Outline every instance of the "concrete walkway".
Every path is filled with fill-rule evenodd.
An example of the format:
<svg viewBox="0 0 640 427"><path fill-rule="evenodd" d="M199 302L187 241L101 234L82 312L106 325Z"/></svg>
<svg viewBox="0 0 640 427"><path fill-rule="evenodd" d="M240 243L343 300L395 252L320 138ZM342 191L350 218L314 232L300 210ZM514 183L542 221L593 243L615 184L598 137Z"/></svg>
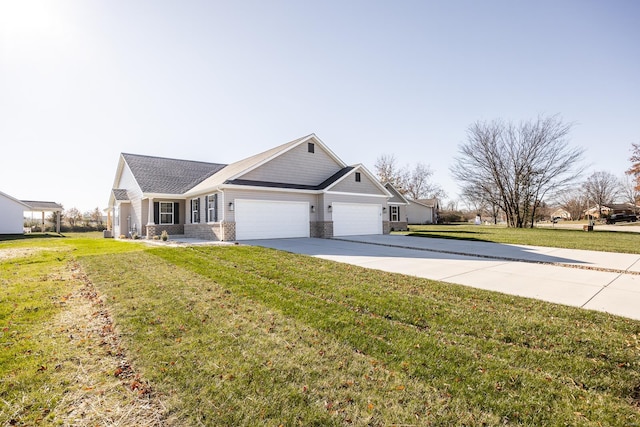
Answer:
<svg viewBox="0 0 640 427"><path fill-rule="evenodd" d="M640 255L619 254L591 251L430 238L395 235L375 235L371 236L353 236L337 239L281 239L246 241L241 243L274 248L364 267L454 283L588 309L603 311L640 320Z"/></svg>

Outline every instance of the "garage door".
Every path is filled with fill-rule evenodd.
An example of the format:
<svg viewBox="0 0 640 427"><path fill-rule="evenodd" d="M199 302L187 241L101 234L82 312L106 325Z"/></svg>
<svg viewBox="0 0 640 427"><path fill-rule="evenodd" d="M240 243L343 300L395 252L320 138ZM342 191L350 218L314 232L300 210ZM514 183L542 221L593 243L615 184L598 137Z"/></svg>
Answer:
<svg viewBox="0 0 640 427"><path fill-rule="evenodd" d="M378 234L382 234L382 209L381 205L375 204L339 203L333 203L332 210L334 236L359 235Z"/></svg>
<svg viewBox="0 0 640 427"><path fill-rule="evenodd" d="M290 202L235 199L236 240L303 237L309 237L310 233L309 214L309 202Z"/></svg>

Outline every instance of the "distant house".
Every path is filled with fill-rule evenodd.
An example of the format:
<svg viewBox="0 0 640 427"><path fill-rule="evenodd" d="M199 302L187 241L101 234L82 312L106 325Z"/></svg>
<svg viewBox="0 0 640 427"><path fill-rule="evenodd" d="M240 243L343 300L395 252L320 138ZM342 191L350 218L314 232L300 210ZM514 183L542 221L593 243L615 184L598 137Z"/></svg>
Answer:
<svg viewBox="0 0 640 427"><path fill-rule="evenodd" d="M409 203L407 207L407 221L410 225L433 224L437 223L438 219L439 203L437 198L430 199L408 200Z"/></svg>
<svg viewBox="0 0 640 427"><path fill-rule="evenodd" d="M56 212L60 213L63 209L61 205L53 202L33 201L22 201L14 198L0 191L0 234L22 234L25 232L24 225L24 211L38 212L42 212L42 223L44 226L44 218L45 212ZM58 234L60 230L60 215L58 215L58 221L56 225Z"/></svg>
<svg viewBox="0 0 640 427"><path fill-rule="evenodd" d="M23 223L24 225L24 211L30 210L30 208L27 204L8 195L0 191L0 234L22 234L24 231Z"/></svg>
<svg viewBox="0 0 640 427"><path fill-rule="evenodd" d="M552 219L556 219L571 220L571 213L566 210L562 208L558 208L551 213L551 217Z"/></svg>
<svg viewBox="0 0 640 427"><path fill-rule="evenodd" d="M338 157L315 135L311 134L231 164L223 164L164 158L124 153L120 156L108 206L114 236L138 235L152 237L166 230L168 234L207 239L228 241L254 239L301 237L325 237L389 233L391 221L389 206L399 206L393 195L361 164L347 165Z"/></svg>
<svg viewBox="0 0 640 427"><path fill-rule="evenodd" d="M640 206L636 205L632 203L621 203L619 204L610 204L601 206L597 205L588 209L584 211L585 216L589 216L595 218L599 218L601 211L603 216L608 216L614 214L636 214L640 213Z"/></svg>

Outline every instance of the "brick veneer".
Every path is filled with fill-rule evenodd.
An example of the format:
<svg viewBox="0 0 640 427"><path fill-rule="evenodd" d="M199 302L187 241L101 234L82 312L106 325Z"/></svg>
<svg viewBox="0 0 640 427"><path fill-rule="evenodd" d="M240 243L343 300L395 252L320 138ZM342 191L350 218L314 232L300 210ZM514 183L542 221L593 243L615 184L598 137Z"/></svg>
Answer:
<svg viewBox="0 0 640 427"><path fill-rule="evenodd" d="M314 222L310 222L310 237L319 238L329 238L333 237L333 221L316 221Z"/></svg>
<svg viewBox="0 0 640 427"><path fill-rule="evenodd" d="M156 225L146 225L146 237L151 238L156 235L160 236L163 231L167 231L169 236L174 235L184 235L184 224L163 225L159 225L155 224Z"/></svg>

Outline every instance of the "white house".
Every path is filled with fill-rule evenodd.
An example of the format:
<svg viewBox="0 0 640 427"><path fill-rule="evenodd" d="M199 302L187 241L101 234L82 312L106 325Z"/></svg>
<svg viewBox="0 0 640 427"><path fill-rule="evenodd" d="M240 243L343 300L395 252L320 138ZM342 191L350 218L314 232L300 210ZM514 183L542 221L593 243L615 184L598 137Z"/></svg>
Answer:
<svg viewBox="0 0 640 427"><path fill-rule="evenodd" d="M429 224L437 224L439 207L438 200L434 198L432 199L408 200L409 203L407 207L407 222L412 225Z"/></svg>
<svg viewBox="0 0 640 427"><path fill-rule="evenodd" d="M23 225L23 221L24 211L32 209L31 207L25 203L10 196L0 191L0 234L22 234L24 230Z"/></svg>

